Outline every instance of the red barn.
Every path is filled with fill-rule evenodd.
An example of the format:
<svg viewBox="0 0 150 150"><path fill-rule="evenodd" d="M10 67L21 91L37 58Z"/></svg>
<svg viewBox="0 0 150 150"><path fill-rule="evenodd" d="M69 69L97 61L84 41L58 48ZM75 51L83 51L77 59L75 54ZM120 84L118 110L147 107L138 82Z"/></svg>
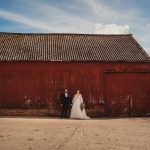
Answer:
<svg viewBox="0 0 150 150"><path fill-rule="evenodd" d="M92 117L109 116L142 116L150 114L150 58L148 55L133 37L131 34L123 35L103 35L81 34L44 34L4 33L0 33L0 115L11 115L15 114L20 115L48 115L59 116L60 110L60 103L59 98L62 91L67 87L73 97L77 89L80 89L85 102L88 115Z"/></svg>

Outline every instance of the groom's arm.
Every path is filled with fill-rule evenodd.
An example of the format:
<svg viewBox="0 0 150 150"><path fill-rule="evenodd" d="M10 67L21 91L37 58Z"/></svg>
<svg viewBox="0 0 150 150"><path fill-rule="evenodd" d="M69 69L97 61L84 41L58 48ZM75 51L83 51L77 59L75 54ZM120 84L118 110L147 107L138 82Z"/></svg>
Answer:
<svg viewBox="0 0 150 150"><path fill-rule="evenodd" d="M62 107L63 104L63 93L60 98L60 103Z"/></svg>

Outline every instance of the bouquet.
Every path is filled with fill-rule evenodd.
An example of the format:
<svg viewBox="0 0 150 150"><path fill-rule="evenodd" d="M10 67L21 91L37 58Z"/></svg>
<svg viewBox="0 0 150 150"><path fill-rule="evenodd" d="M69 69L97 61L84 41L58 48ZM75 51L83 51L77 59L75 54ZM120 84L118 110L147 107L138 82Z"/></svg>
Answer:
<svg viewBox="0 0 150 150"><path fill-rule="evenodd" d="M80 105L80 109L83 110L85 107L85 103L81 103Z"/></svg>

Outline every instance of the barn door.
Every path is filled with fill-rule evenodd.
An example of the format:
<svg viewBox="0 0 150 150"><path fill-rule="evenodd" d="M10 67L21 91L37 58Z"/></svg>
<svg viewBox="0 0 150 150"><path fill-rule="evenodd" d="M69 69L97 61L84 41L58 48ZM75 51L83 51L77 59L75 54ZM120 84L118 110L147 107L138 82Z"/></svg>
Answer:
<svg viewBox="0 0 150 150"><path fill-rule="evenodd" d="M130 112L130 95L129 74L124 74L108 73L110 74L106 74L106 102L107 114L110 116L129 116Z"/></svg>
<svg viewBox="0 0 150 150"><path fill-rule="evenodd" d="M148 73L131 73L130 78L131 82L130 89L131 107L131 115L136 116L140 116L150 113L150 74Z"/></svg>
<svg viewBox="0 0 150 150"><path fill-rule="evenodd" d="M107 74L106 75L106 102L107 112L109 116L139 116L144 115L148 113L150 113L150 74L148 73L109 73Z"/></svg>

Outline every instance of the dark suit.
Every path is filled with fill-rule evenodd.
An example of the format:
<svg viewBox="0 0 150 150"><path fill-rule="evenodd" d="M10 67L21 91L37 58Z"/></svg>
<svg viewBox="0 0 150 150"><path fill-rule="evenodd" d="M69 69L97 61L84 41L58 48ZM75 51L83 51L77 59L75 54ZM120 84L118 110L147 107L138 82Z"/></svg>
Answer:
<svg viewBox="0 0 150 150"><path fill-rule="evenodd" d="M67 113L70 106L72 102L71 103L71 98L68 93L66 98L65 94L64 92L61 96L61 119L63 117L67 118Z"/></svg>

